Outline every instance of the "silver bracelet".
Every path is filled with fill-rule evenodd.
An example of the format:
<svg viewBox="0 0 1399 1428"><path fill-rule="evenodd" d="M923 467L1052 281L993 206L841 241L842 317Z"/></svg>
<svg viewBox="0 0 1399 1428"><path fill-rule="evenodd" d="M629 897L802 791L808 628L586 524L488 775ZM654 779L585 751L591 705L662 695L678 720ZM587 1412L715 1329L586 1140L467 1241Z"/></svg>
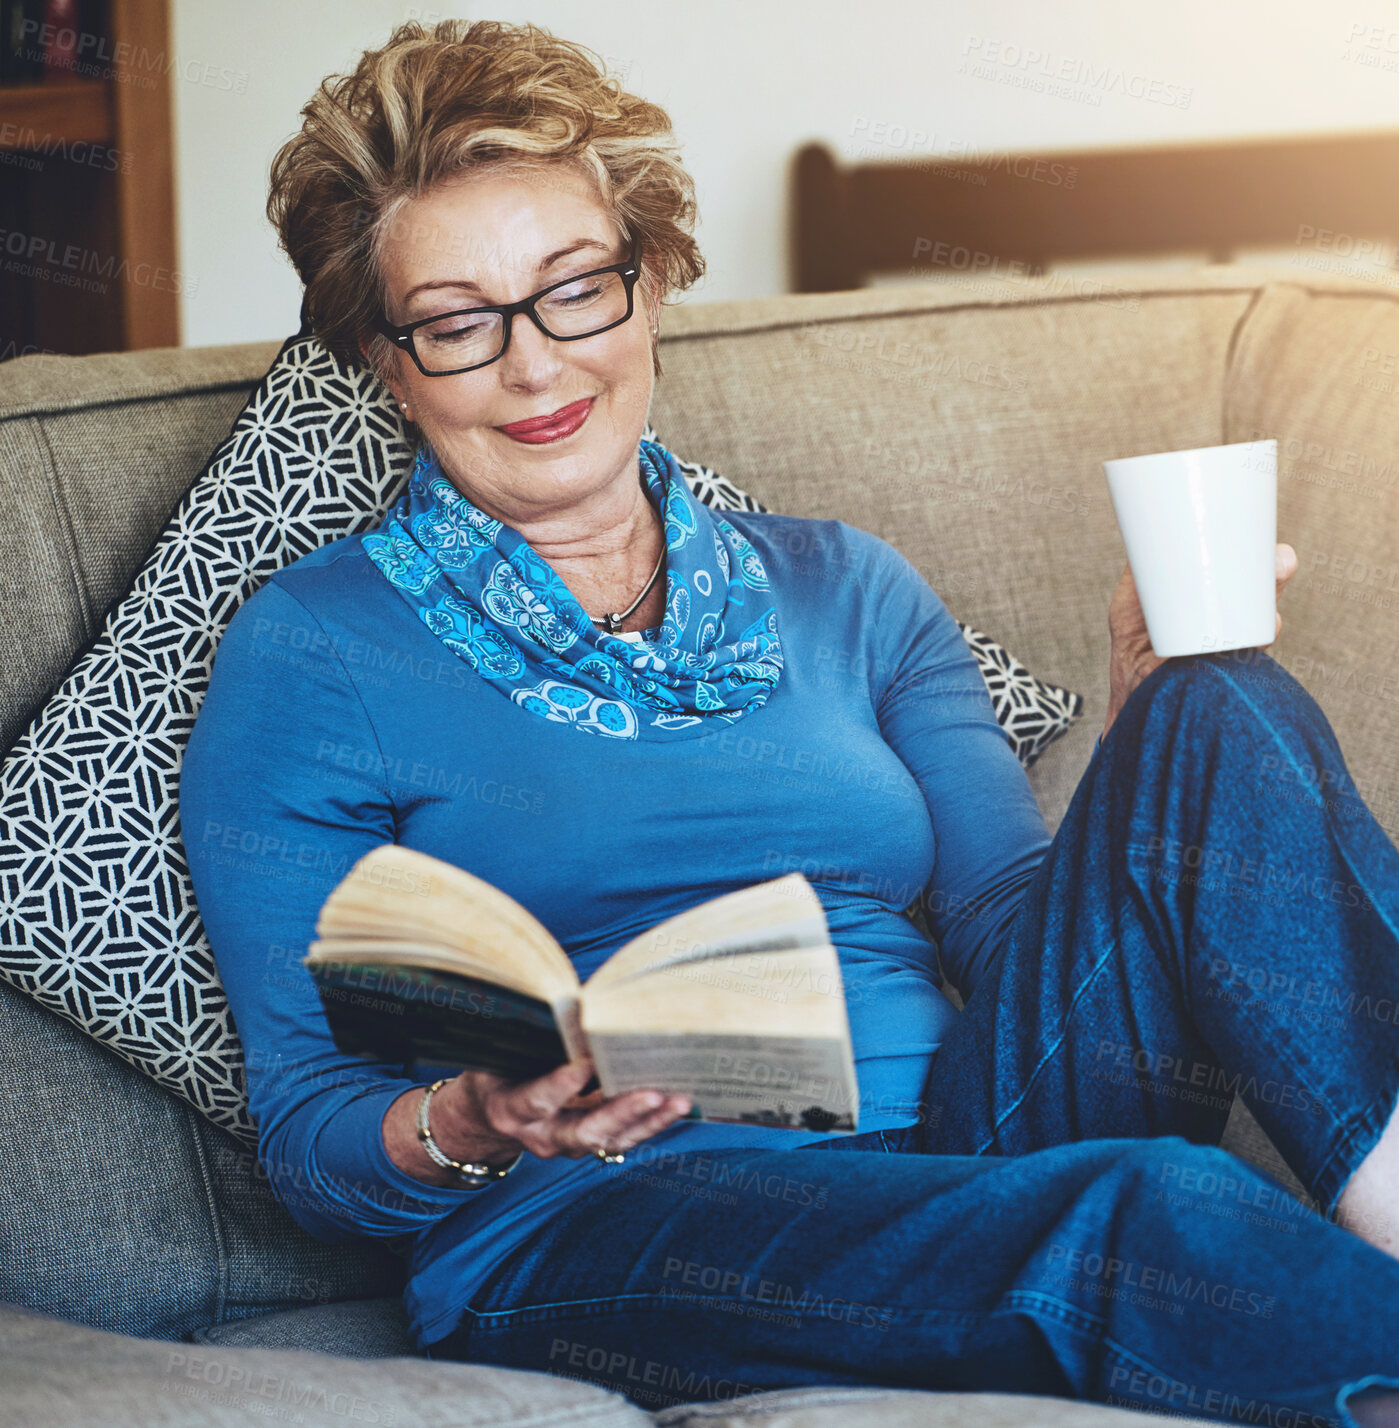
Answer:
<svg viewBox="0 0 1399 1428"><path fill-rule="evenodd" d="M429 1105L432 1097L446 1082L445 1078L437 1081L427 1088L418 1108L417 1121L418 1137L430 1159L439 1166L457 1172L461 1185L466 1188L479 1189L507 1175L519 1162L523 1154L523 1150L507 1165L497 1168L483 1162L459 1162L446 1155L433 1139L429 1126Z"/></svg>

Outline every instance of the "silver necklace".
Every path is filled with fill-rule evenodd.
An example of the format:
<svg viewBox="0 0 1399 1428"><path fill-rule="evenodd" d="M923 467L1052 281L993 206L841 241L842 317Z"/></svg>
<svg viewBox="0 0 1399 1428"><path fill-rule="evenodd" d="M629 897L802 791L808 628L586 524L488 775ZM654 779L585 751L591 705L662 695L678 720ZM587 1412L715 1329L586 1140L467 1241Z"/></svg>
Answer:
<svg viewBox="0 0 1399 1428"><path fill-rule="evenodd" d="M655 568L639 595L625 611L608 613L601 617L588 616L593 623L602 626L607 633L617 633L622 623L643 600L653 585L664 561L666 551L664 542Z"/></svg>

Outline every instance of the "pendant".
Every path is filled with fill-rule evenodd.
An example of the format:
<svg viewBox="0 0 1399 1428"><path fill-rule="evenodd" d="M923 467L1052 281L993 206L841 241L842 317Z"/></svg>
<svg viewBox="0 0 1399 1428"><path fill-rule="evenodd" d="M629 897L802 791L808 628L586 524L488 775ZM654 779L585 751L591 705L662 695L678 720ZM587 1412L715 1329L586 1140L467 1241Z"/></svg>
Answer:
<svg viewBox="0 0 1399 1428"><path fill-rule="evenodd" d="M615 634L620 628L623 618L618 612L610 612L605 614L603 622L606 632Z"/></svg>

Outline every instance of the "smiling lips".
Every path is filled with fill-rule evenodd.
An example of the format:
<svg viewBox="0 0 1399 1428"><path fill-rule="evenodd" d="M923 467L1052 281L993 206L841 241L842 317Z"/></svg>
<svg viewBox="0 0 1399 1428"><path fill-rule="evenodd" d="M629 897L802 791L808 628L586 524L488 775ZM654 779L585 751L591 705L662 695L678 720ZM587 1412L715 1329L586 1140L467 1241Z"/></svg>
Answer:
<svg viewBox="0 0 1399 1428"><path fill-rule="evenodd" d="M527 444L545 444L566 438L578 430L588 418L595 398L590 397L580 400L546 415L500 426L496 429L514 440Z"/></svg>

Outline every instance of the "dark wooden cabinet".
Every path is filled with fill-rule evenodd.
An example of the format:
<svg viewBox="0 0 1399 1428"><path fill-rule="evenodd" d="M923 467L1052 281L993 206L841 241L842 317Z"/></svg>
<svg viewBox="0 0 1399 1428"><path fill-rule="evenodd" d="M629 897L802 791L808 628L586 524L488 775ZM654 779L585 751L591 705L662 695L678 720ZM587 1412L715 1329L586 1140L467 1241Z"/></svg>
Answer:
<svg viewBox="0 0 1399 1428"><path fill-rule="evenodd" d="M178 344L182 278L176 252L173 178L171 76L178 68L170 47L167 0L107 0L85 6L69 63L40 76L0 84L0 360L36 351L77 354ZM35 46L44 41L29 22Z"/></svg>

